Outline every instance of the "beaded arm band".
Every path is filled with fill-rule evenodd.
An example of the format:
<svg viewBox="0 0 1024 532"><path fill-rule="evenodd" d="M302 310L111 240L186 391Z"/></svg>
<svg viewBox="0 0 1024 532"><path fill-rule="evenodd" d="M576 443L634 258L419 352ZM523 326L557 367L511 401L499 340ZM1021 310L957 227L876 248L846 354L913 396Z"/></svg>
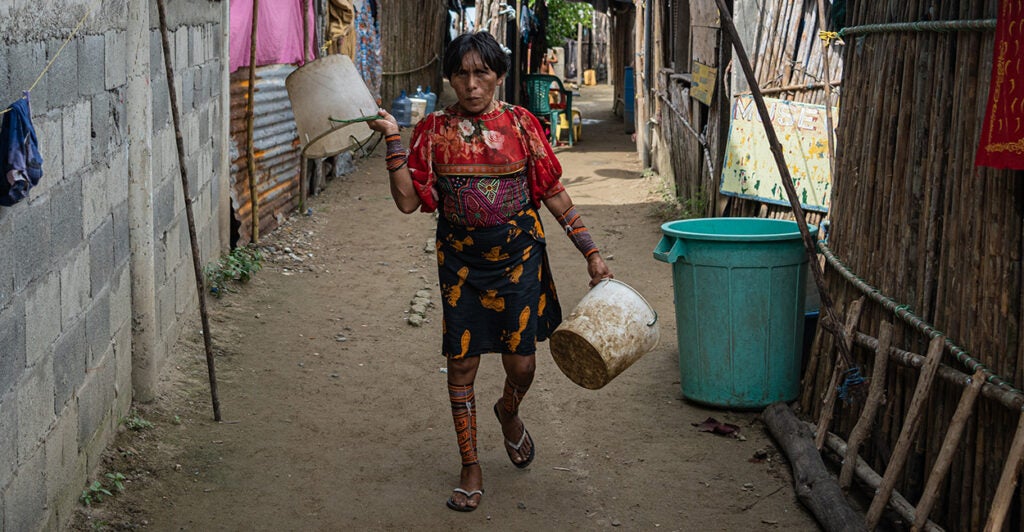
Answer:
<svg viewBox="0 0 1024 532"><path fill-rule="evenodd" d="M387 168L389 172L393 172L399 170L407 164L408 152L402 147L400 134L393 134L385 137L387 151L385 159Z"/></svg>
<svg viewBox="0 0 1024 532"><path fill-rule="evenodd" d="M581 220L573 204L560 216L555 218L563 228L570 239L577 248L585 257L589 257L595 253L599 252L588 230Z"/></svg>

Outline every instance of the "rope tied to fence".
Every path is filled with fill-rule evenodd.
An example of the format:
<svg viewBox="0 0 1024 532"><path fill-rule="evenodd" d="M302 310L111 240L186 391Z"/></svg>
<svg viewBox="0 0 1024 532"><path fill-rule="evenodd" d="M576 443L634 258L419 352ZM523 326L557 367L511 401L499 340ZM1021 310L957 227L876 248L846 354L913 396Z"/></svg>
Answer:
<svg viewBox="0 0 1024 532"><path fill-rule="evenodd" d="M982 371L986 376L985 381L1015 393L1024 393L995 373L980 361L972 357L969 352L954 343L943 333L912 312L908 304L902 304L886 296L877 288L869 284L858 276L835 255L825 242L818 242L818 248L828 263L846 280L867 296L873 301L894 314L903 321L924 334L930 339L943 336L946 347L956 360L972 372Z"/></svg>
<svg viewBox="0 0 1024 532"><path fill-rule="evenodd" d="M831 46L832 42L836 41L837 44L845 44L841 38L839 32L820 30L818 35L821 40L824 41L824 46Z"/></svg>
<svg viewBox="0 0 1024 532"><path fill-rule="evenodd" d="M975 20L961 20L927 21L892 23L871 24L841 28L837 33L839 38L877 33L910 32L941 32L964 31L984 31L996 29L996 19L979 19Z"/></svg>
<svg viewBox="0 0 1024 532"><path fill-rule="evenodd" d="M395 76L411 74L425 69L430 66L440 58L436 53L431 60L424 64L418 67L409 70L398 72L383 72L382 75L385 76Z"/></svg>

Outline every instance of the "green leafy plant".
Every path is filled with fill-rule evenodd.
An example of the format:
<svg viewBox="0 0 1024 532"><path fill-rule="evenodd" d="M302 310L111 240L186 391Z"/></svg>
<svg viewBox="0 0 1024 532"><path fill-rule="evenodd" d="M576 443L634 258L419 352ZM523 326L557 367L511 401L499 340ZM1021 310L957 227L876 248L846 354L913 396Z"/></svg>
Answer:
<svg viewBox="0 0 1024 532"><path fill-rule="evenodd" d="M111 484L117 492L123 492L125 489L124 481L125 483L126 478L123 474L119 472L113 473L106 473L104 476L109 480Z"/></svg>
<svg viewBox="0 0 1024 532"><path fill-rule="evenodd" d="M219 298L226 291L232 291L229 287L230 282L247 282L257 272L262 268L263 255L258 248L251 246L237 247L229 253L221 257L216 263L208 265L204 270L204 275L211 294Z"/></svg>
<svg viewBox="0 0 1024 532"><path fill-rule="evenodd" d="M104 496L112 497L114 494L104 487L100 480L95 480L83 491L79 499L82 504L86 506L90 506L95 502L102 502Z"/></svg>
<svg viewBox="0 0 1024 532"><path fill-rule="evenodd" d="M122 421L126 428L135 431L140 431L145 429L149 429L154 427L153 423L143 418L136 415L129 418L124 418Z"/></svg>
<svg viewBox="0 0 1024 532"><path fill-rule="evenodd" d="M666 221L695 218L704 216L708 203L708 195L705 188L701 187L694 196L683 198L676 196L673 187L659 178L649 170L645 170L643 177L656 179L661 183L655 192L661 200L654 204L651 210L651 215L659 220Z"/></svg>
<svg viewBox="0 0 1024 532"><path fill-rule="evenodd" d="M565 0L547 0L548 18L546 29L546 39L548 47L564 46L566 39L577 39L577 24L581 24L586 28L592 27L593 7L588 3ZM532 8L536 7L536 0L531 0L528 5Z"/></svg>

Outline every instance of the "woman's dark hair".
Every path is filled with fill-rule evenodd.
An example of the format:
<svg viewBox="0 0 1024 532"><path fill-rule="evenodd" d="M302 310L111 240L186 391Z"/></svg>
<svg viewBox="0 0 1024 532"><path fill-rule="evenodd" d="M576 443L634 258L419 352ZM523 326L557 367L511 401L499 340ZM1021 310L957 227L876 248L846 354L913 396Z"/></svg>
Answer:
<svg viewBox="0 0 1024 532"><path fill-rule="evenodd" d="M442 64L444 77L450 80L453 74L461 68L463 58L469 51L476 51L487 66L496 73L499 78L508 72L510 65L510 61L505 50L494 38L489 32L464 33L458 36L449 43L445 50Z"/></svg>

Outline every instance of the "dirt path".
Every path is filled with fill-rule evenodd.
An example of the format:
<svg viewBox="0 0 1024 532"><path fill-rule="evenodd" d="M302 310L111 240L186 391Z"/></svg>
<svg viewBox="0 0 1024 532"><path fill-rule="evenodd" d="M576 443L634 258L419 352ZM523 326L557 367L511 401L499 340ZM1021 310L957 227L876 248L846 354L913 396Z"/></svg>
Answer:
<svg viewBox="0 0 1024 532"><path fill-rule="evenodd" d="M497 356L485 357L478 381L480 452L486 491L479 511L469 514L452 513L443 503L458 480L459 459L447 401L440 345L440 309L428 308L422 328L406 324L411 298L423 288L438 300L430 215L398 213L389 197L380 154L359 164L359 171L329 183L324 193L312 200L313 215L296 218L265 241L272 259L251 283L211 304L224 424L212 423L198 327L185 332L157 403L138 406L138 414L156 427L123 433L107 455L106 472L121 472L129 480L124 493L82 512L75 525L77 529L230 530L459 529L550 530L617 528L636 530L816 530L814 522L797 504L787 470L754 414L703 409L683 401L680 395L670 268L650 257L658 240L660 220L652 217L651 181L642 179L636 155L620 122L611 115L608 88L585 88L579 103L587 120L580 145L560 152L565 182L616 276L641 291L662 317L662 344L603 389L594 392L577 387L557 370L545 343L539 348L537 377L521 411L537 446L537 459L525 472L511 466L501 443L499 425L486 411L501 393L502 373ZM567 314L587 289L585 263L569 241L549 231L549 250L563 308ZM711 416L742 427L738 440L701 432L693 425ZM544 221L550 229L556 222L545 212Z"/></svg>

